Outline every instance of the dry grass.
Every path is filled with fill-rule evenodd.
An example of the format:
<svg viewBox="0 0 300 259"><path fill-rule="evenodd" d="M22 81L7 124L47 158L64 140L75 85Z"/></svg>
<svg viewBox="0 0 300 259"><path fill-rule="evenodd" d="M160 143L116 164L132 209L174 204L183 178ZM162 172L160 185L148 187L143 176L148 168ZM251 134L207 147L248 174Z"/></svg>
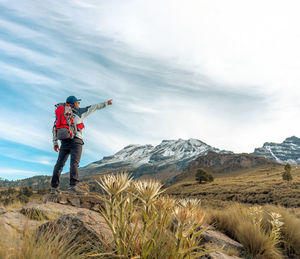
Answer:
<svg viewBox="0 0 300 259"><path fill-rule="evenodd" d="M283 167L277 168L262 168L247 170L243 174L233 176L229 174L216 176L214 182L206 184L199 184L195 181L191 180L177 183L167 188L166 192L167 194L179 197L196 197L202 199L202 205L210 207L215 204L217 209L220 205L226 207L231 203L235 202L261 205L265 204L282 205L280 206L299 208L300 206L300 169L297 167L293 167L292 172L294 180L290 184L282 180L281 172L283 171Z"/></svg>
<svg viewBox="0 0 300 259"><path fill-rule="evenodd" d="M72 259L82 258L86 256L87 254L84 246L78 246L76 243L70 244L70 237L66 238L66 233L61 233L54 235L50 231L44 235L40 235L38 239L36 233L31 231L27 228L23 228L25 229L19 234L15 233L8 233L3 229L0 230L0 258L3 259L61 259L69 258ZM89 252L94 253L94 250Z"/></svg>
<svg viewBox="0 0 300 259"><path fill-rule="evenodd" d="M283 239L282 246L287 255L289 255L296 254L300 256L300 219L296 217L296 216L293 212L289 212L286 208L275 206L274 206L269 205L265 207L267 211L274 211L280 213L282 216L284 224L281 231Z"/></svg>
<svg viewBox="0 0 300 259"><path fill-rule="evenodd" d="M239 242L244 246L248 254L256 258L264 258L269 259L283 258L283 256L300 255L299 247L300 241L300 220L293 214L280 206L250 207L238 204L230 207L225 210L207 209L205 219L207 223L215 225L219 229Z"/></svg>

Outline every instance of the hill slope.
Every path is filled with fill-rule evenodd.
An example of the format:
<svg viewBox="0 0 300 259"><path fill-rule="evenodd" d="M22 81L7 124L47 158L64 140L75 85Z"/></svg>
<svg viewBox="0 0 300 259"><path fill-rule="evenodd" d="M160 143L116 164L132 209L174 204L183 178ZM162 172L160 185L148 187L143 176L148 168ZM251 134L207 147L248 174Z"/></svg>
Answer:
<svg viewBox="0 0 300 259"><path fill-rule="evenodd" d="M247 169L254 169L260 167L273 168L278 166L279 164L273 161L267 159L263 157L256 156L251 154L244 153L240 154L219 154L214 152L210 152L205 155L197 158L191 161L183 172L175 177L172 182L174 183L179 181L188 180L195 180L195 173L197 168L202 168L207 170L215 175L222 175L230 173L233 174L233 173L237 174L241 173Z"/></svg>
<svg viewBox="0 0 300 259"><path fill-rule="evenodd" d="M262 166L252 169L251 168L238 171L240 175L223 174L219 174L212 183L200 184L193 179L189 178L185 178L178 182L169 186L166 190L167 194L183 198L200 198L203 206L225 207L235 202L254 204L271 204L297 208L300 208L300 168L293 166L292 169L293 180L290 184L282 180L283 165L279 165L275 167L266 167Z"/></svg>

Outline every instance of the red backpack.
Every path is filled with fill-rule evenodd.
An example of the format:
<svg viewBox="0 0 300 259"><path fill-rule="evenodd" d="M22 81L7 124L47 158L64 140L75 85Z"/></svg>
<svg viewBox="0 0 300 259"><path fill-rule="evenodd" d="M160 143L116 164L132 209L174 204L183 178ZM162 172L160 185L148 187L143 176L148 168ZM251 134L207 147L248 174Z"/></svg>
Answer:
<svg viewBox="0 0 300 259"><path fill-rule="evenodd" d="M55 105L56 108L55 113L56 114L55 129L56 136L58 140L71 139L73 139L75 135L77 130L73 119L73 113L72 109L70 105L66 103L60 103Z"/></svg>

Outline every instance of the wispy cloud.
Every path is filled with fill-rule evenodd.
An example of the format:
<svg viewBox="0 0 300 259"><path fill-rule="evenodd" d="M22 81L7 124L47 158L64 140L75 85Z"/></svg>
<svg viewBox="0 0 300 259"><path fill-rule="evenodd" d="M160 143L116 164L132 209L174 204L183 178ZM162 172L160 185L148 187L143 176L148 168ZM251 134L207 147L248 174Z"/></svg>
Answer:
<svg viewBox="0 0 300 259"><path fill-rule="evenodd" d="M292 0L289 6L282 1L241 3L237 1L204 1L190 0L184 3L178 0L156 1L121 0L103 1L90 0L82 1L41 1L25 0L21 2L13 0L3 0L0 4L0 93L4 98L1 110L0 133L1 139L33 147L32 154L24 154L22 160L30 161L35 160L47 165L56 159L56 153L43 158L38 152L45 152L52 149L51 130L54 117L54 104L63 101L70 95L75 95L83 99L82 106L114 98L114 105L98 112L86 120L86 151L83 155L82 164L98 159L103 155L108 155L131 143L158 144L162 139L197 138L217 147L238 152L245 151L250 152L266 140L281 141L284 137L296 134L300 129L300 124L295 120L300 106L300 95L297 85L299 81L299 50L300 36L295 34L300 19L295 12L298 3Z"/></svg>
<svg viewBox="0 0 300 259"><path fill-rule="evenodd" d="M0 168L0 177L4 179L10 180L14 180L28 178L34 176L38 174L38 172L32 171L22 170L7 168Z"/></svg>

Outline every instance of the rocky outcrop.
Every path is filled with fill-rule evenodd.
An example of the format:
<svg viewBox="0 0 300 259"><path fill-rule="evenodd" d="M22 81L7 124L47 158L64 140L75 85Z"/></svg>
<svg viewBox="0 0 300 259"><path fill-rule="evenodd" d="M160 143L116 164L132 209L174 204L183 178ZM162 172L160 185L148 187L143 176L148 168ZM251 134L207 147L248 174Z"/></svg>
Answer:
<svg viewBox="0 0 300 259"><path fill-rule="evenodd" d="M282 163L300 164L300 138L298 138L294 136L293 136L286 139L281 143L265 142L262 148L256 148L254 152L252 153L255 155L264 157L268 159Z"/></svg>
<svg viewBox="0 0 300 259"><path fill-rule="evenodd" d="M244 248L241 244L230 238L224 234L216 230L216 228L210 225L204 224L202 227L204 231L201 234L201 236L200 245L204 245L202 246L209 251L213 250L214 251L199 258L204 259L237 259L240 257L228 255L227 256L226 251L234 251L238 254L240 255L244 253Z"/></svg>
<svg viewBox="0 0 300 259"><path fill-rule="evenodd" d="M59 240L62 238L68 241L67 246L72 247L72 243L76 243L76 247L80 248L80 253L85 253L85 251L89 251L91 247L97 246L97 251L113 251L114 245L114 239L111 231L101 214L94 211L76 206L84 204L84 202L88 202L97 201L87 196L83 196L57 195L56 200L58 202L29 203L24 206L5 213L0 216L0 233L5 233L6 242L22 242L21 235L26 228L36 235L38 240L44 237L48 240L54 239ZM226 250L234 250L242 254L243 248L240 244L221 233L211 226L205 225L204 230L201 235L201 239L200 244L213 252L206 255L200 258L223 259L237 259L237 257L226 255ZM69 199L78 199L75 205L67 205L75 201ZM67 200L63 205L59 202ZM9 241L8 236L14 237ZM212 246L217 249L211 249Z"/></svg>
<svg viewBox="0 0 300 259"><path fill-rule="evenodd" d="M61 193L63 194L53 195L46 195L44 199L44 203L51 202L78 207L79 208L83 208L90 209L95 211L99 211L100 208L103 207L103 202L100 197L101 196L93 195L72 195Z"/></svg>
<svg viewBox="0 0 300 259"><path fill-rule="evenodd" d="M22 207L15 210L26 216L27 218L37 220L52 220L57 218L65 214L69 214L76 213L86 209L82 208L77 208L72 206L68 206L61 204L53 202L48 202L46 203L29 203Z"/></svg>
<svg viewBox="0 0 300 259"><path fill-rule="evenodd" d="M244 248L241 244L230 238L224 234L218 231L214 228L212 226L208 226L201 234L201 244L206 244L206 245L210 243L224 250L228 250L232 249L237 251L241 254L244 250Z"/></svg>
<svg viewBox="0 0 300 259"><path fill-rule="evenodd" d="M47 222L39 227L37 233L37 238L41 238L43 235L50 238L53 236L59 235L66 240L70 240L68 241L68 245L72 246L73 243L76 243L76 246L84 248L81 252L87 251L94 247L98 247L101 252L101 250L105 251L108 247L113 247L113 237L112 233L110 229L103 218L100 214L90 210L84 209L76 213L67 214L60 217L52 221Z"/></svg>

